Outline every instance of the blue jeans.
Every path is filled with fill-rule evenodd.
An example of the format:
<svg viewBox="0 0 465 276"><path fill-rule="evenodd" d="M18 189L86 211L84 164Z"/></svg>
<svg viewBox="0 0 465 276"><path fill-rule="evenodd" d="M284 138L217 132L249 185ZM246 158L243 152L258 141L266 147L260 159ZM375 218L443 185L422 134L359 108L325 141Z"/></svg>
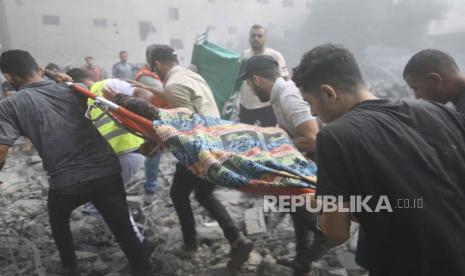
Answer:
<svg viewBox="0 0 465 276"><path fill-rule="evenodd" d="M144 161L144 156L138 153L134 152L131 152L127 153L119 154L118 156L120 163L122 169L121 174L123 181L123 182L126 186L141 167Z"/></svg>
<svg viewBox="0 0 465 276"><path fill-rule="evenodd" d="M146 193L151 193L155 192L157 184L157 179L160 162L162 154L162 152L157 152L154 156L145 158L145 171L146 181L144 184L144 189Z"/></svg>

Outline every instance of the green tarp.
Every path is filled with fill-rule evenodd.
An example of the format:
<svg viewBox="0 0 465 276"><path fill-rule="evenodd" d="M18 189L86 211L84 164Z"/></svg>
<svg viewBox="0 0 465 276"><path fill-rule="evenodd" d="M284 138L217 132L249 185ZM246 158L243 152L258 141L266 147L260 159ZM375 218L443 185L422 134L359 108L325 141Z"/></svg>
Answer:
<svg viewBox="0 0 465 276"><path fill-rule="evenodd" d="M240 53L231 51L208 41L205 40L194 45L191 63L197 67L197 72L206 80L213 92L218 107L221 112L225 103L233 94L235 91L237 77L241 66L239 61Z"/></svg>

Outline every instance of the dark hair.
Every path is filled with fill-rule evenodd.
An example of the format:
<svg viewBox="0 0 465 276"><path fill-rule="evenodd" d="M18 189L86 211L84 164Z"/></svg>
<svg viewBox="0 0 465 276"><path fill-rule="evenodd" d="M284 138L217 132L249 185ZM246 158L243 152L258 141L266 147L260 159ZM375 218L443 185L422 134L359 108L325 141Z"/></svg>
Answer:
<svg viewBox="0 0 465 276"><path fill-rule="evenodd" d="M79 68L73 68L67 71L66 70L66 74L70 76L73 80L75 82L83 82L84 79L90 79L90 77L88 73L84 70Z"/></svg>
<svg viewBox="0 0 465 276"><path fill-rule="evenodd" d="M54 63L50 63L46 65L45 69L48 70L52 71L55 70L60 71L60 67L56 64Z"/></svg>
<svg viewBox="0 0 465 276"><path fill-rule="evenodd" d="M150 58L151 52L157 45L158 44L152 44L148 46L147 45L146 52L146 58Z"/></svg>
<svg viewBox="0 0 465 276"><path fill-rule="evenodd" d="M303 92L318 90L321 85L326 84L347 90L351 92L355 91L360 85L365 85L360 69L352 53L347 49L341 45L329 44L325 44L319 46L304 54L298 66L293 69L293 80L297 86L301 88Z"/></svg>
<svg viewBox="0 0 465 276"><path fill-rule="evenodd" d="M29 76L33 73L39 71L39 67L35 59L31 56L29 52L21 50L9 50L2 53L0 57L0 70L4 73L15 75L20 78L24 78Z"/></svg>
<svg viewBox="0 0 465 276"><path fill-rule="evenodd" d="M250 72L249 76L250 75L256 75L264 78L270 80L276 80L280 75L279 67L275 69L259 70Z"/></svg>
<svg viewBox="0 0 465 276"><path fill-rule="evenodd" d="M173 48L168 45L158 44L156 45L150 45L152 46L150 50L150 62L153 63L154 61L158 61L164 63L179 63L177 54Z"/></svg>
<svg viewBox="0 0 465 276"><path fill-rule="evenodd" d="M419 52L412 57L410 59L407 63L404 68L403 74L404 78L408 75L418 76L425 75L429 73L440 73L457 72L460 70L454 59L446 53L438 50L432 49L426 49Z"/></svg>
<svg viewBox="0 0 465 276"><path fill-rule="evenodd" d="M262 25L258 24L253 24L250 29L250 30L255 29L261 29L265 30L265 29Z"/></svg>
<svg viewBox="0 0 465 276"><path fill-rule="evenodd" d="M94 57L90 56L86 56L85 59L86 60L90 59L94 59Z"/></svg>
<svg viewBox="0 0 465 276"><path fill-rule="evenodd" d="M122 53L127 53L127 51L125 50L121 50L119 53L119 55L124 54Z"/></svg>

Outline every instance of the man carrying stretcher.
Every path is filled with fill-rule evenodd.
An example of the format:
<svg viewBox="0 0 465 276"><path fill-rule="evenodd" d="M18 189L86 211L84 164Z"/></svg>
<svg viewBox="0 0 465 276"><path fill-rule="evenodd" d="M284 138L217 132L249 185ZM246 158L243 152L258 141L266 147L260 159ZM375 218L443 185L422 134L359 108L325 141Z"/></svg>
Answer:
<svg viewBox="0 0 465 276"><path fill-rule="evenodd" d="M248 258L253 246L251 242L240 232L224 206L213 194L214 184L209 182L194 175L181 164L177 164L170 194L181 225L185 247L181 251L181 257L190 258L196 256L197 248L195 222L190 202L189 195L194 191L196 198L203 207L208 210L211 216L218 222L231 246L231 259L228 264L229 270L237 270ZM147 86L133 82L133 84L146 89L167 102L170 106L175 108L184 107L193 112L214 117L220 117L212 92L204 79L198 74L190 70L182 68L179 64L176 52L170 47L166 45L155 45L147 55L150 68L160 77L164 84L163 91L159 91Z"/></svg>
<svg viewBox="0 0 465 276"><path fill-rule="evenodd" d="M16 87L19 93L0 101L0 168L4 164L9 149L21 135L30 139L43 161L44 167L50 178L50 185L48 199L48 208L52 233L60 255L64 275L79 275L69 220L72 211L87 202L92 202L108 224L117 241L128 258L133 275L151 275L147 254L144 249L143 245L134 232L129 217L126 195L120 173L121 169L116 155L91 122L84 115L87 109L87 99L69 88L66 84L57 83L43 79L44 72L28 52L20 50L10 50L3 53L0 58L0 69L10 83Z"/></svg>

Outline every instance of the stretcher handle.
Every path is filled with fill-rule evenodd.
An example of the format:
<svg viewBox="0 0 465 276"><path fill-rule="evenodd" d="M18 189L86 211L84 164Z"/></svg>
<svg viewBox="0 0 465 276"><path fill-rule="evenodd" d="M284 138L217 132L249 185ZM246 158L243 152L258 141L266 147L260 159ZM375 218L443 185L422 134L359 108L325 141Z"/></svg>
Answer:
<svg viewBox="0 0 465 276"><path fill-rule="evenodd" d="M113 116L125 126L132 130L140 133L144 135L150 142L155 143L159 145L164 146L164 144L156 133L153 127L152 121L151 121L108 100L102 97L95 96L95 94L84 87L78 84L67 82L66 84L76 92L80 93L86 97L94 100L102 106L108 107L108 111Z"/></svg>

